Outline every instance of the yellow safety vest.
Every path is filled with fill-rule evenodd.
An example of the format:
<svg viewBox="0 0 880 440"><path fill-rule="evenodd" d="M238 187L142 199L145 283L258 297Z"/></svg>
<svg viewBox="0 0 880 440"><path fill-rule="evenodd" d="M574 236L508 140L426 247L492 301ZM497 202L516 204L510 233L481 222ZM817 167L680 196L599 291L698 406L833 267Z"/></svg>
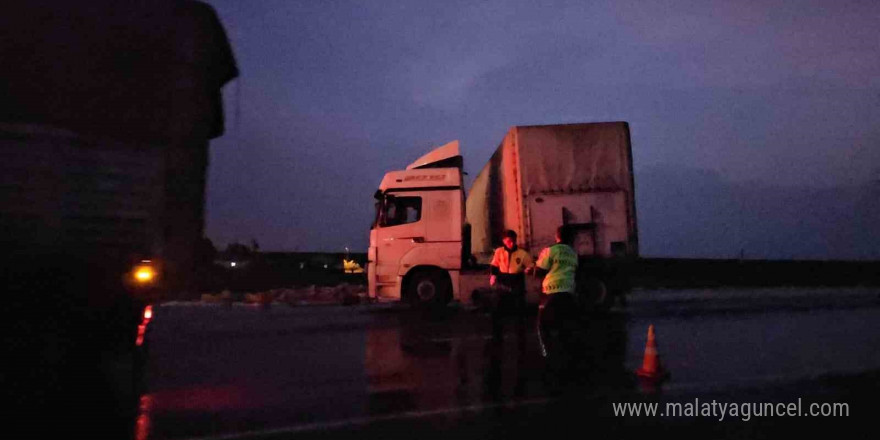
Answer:
<svg viewBox="0 0 880 440"><path fill-rule="evenodd" d="M536 266L540 268L549 271L542 282L542 289L545 294L549 294L561 292L575 293L575 276L578 265L578 257L576 253L570 246L562 244L557 244L544 249L540 255Z"/></svg>

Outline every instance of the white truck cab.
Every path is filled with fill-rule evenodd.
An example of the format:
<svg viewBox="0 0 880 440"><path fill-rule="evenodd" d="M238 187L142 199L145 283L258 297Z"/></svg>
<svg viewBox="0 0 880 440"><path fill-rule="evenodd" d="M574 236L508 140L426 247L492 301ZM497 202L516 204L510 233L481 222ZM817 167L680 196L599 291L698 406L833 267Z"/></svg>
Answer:
<svg viewBox="0 0 880 440"><path fill-rule="evenodd" d="M393 300L403 299L424 302L446 302L459 296L459 278L462 265L462 227L464 223L464 196L461 166L462 162L458 141L453 141L423 156L402 170L386 173L376 194L376 215L371 229L368 256L368 290L370 298Z"/></svg>

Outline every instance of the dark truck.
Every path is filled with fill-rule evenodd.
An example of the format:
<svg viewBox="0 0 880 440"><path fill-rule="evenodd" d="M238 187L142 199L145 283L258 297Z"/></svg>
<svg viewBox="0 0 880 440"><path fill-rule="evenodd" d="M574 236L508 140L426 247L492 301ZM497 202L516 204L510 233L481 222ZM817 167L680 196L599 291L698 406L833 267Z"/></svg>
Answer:
<svg viewBox="0 0 880 440"><path fill-rule="evenodd" d="M6 323L2 385L15 409L23 413L55 411L72 414L67 431L114 435L130 427L138 393L139 377L144 360L144 335L152 310L149 304L193 292L197 253L203 234L204 200L209 141L224 132L221 87L239 74L224 30L212 7L197 1L96 1L85 2L39 1L4 7L0 27L7 35L0 36L0 161L0 273Z"/></svg>

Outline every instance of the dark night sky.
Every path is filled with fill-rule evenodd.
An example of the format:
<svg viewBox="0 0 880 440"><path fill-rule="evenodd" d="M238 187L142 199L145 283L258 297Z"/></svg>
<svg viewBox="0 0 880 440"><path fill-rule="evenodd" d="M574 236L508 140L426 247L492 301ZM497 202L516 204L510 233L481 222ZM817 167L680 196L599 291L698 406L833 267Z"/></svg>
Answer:
<svg viewBox="0 0 880 440"><path fill-rule="evenodd" d="M641 247L643 256L714 257L781 258L880 259L880 1L781 0L693 1L373 1L209 0L225 23L242 75L225 89L228 134L213 142L207 205L207 235L218 245L255 238L264 250L366 251L373 193L386 170L400 169L434 146L459 138L471 178L479 171L510 126L618 120L631 122Z"/></svg>

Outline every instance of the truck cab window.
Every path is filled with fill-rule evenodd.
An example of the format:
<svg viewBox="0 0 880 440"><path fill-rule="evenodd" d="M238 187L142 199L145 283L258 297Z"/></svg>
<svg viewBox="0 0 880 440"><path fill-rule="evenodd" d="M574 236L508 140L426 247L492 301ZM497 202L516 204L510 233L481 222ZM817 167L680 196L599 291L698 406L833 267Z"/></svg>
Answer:
<svg viewBox="0 0 880 440"><path fill-rule="evenodd" d="M422 200L421 197L396 197L385 204L382 226L387 227L418 222L421 217Z"/></svg>
<svg viewBox="0 0 880 440"><path fill-rule="evenodd" d="M371 224L371 229L375 229L376 227L380 226L380 224L382 213L382 203L380 202L376 202L375 207L375 214L373 220Z"/></svg>

